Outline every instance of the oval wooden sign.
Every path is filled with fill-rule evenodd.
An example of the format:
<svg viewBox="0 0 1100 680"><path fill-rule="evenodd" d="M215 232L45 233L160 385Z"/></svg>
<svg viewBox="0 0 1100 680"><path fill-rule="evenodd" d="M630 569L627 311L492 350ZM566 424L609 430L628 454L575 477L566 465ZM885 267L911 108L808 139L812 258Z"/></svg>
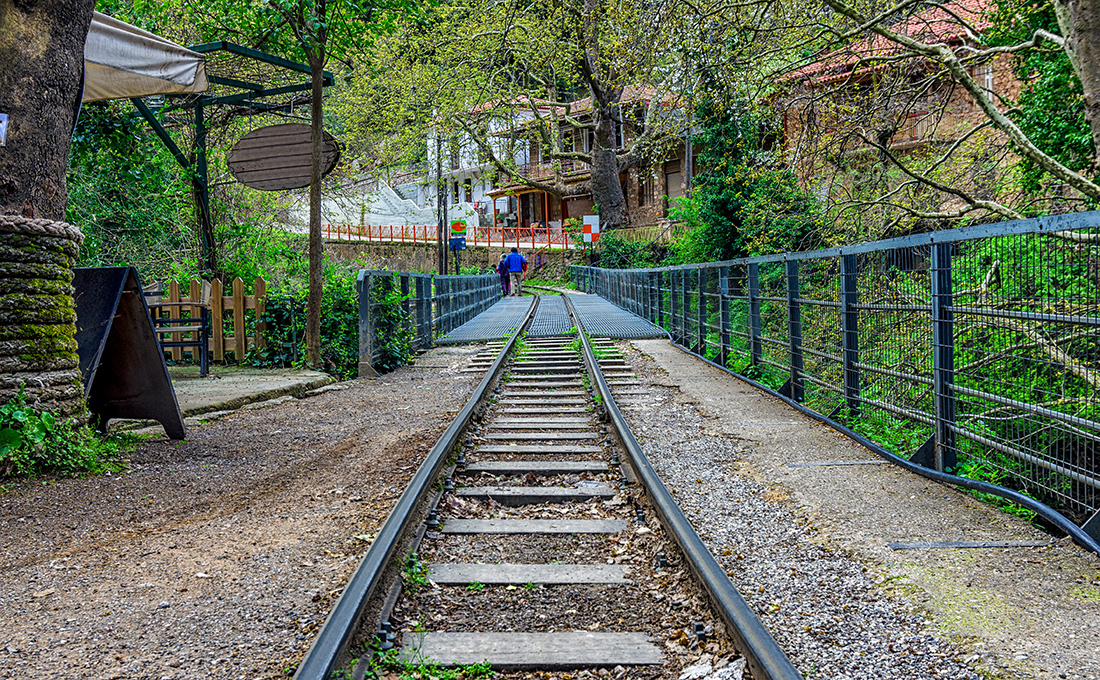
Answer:
<svg viewBox="0 0 1100 680"><path fill-rule="evenodd" d="M310 125L291 123L264 127L248 133L241 138L232 149L227 160L230 171L238 181L253 188L268 191L295 189L310 186L312 139ZM338 144L331 134L324 132L324 149L322 163L322 176L328 174L338 163L340 155Z"/></svg>

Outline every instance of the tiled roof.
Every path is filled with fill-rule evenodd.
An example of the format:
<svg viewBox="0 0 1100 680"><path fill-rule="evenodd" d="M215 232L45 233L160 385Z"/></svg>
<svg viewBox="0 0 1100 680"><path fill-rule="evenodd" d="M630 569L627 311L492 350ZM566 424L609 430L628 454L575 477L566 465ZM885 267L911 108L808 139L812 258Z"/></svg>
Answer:
<svg viewBox="0 0 1100 680"><path fill-rule="evenodd" d="M956 0L918 13L889 27L895 32L926 43L947 43L976 42L980 38L973 31L986 29L991 23L988 16L992 8L990 0ZM874 32L867 37L825 54L809 64L787 75L784 80L800 81L813 85L825 85L852 77L855 66L861 61L903 53L906 48ZM869 73L886 67L884 63L870 64L865 61L859 70L860 74Z"/></svg>

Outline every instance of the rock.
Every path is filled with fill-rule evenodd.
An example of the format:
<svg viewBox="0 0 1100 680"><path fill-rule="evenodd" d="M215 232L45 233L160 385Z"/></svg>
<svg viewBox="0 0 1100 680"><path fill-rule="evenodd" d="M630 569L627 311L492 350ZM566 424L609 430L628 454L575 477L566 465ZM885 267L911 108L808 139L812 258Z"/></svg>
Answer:
<svg viewBox="0 0 1100 680"><path fill-rule="evenodd" d="M161 601L158 606L159 609L165 609L169 607L170 605L171 604L167 601Z"/></svg>
<svg viewBox="0 0 1100 680"><path fill-rule="evenodd" d="M679 680L698 680L711 674L713 668L710 662L708 661L685 668L681 674Z"/></svg>

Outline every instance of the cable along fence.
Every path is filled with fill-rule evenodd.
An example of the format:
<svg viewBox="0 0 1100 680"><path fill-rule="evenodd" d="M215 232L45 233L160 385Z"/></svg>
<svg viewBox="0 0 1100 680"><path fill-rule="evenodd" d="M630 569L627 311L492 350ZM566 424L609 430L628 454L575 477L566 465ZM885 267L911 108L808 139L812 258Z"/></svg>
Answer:
<svg viewBox="0 0 1100 680"><path fill-rule="evenodd" d="M375 368L387 370L403 363L410 352L430 348L435 338L445 335L475 317L502 298L499 275L438 275L382 270L360 270L357 279L357 291L359 299L359 376L376 375Z"/></svg>
<svg viewBox="0 0 1100 680"><path fill-rule="evenodd" d="M1059 509L1094 536L1100 536L1100 407L1098 403L1100 340L1100 212L1091 212L960 228L840 248L657 269L619 270L571 266L572 281L583 291L596 294L667 329L676 344L771 388L927 468L983 479L1030 494Z"/></svg>

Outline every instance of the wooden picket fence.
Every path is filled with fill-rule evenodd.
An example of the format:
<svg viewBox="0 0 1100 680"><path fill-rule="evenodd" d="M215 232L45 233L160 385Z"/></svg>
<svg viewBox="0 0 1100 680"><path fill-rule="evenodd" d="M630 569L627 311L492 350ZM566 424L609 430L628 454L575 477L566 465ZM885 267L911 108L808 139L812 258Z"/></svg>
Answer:
<svg viewBox="0 0 1100 680"><path fill-rule="evenodd" d="M242 361L248 349L265 347L265 341L261 334L264 324L256 322L253 335L249 336L246 331L248 326L246 314L251 309L256 319L264 315L266 298L266 280L258 277L253 281L253 295L245 295L244 282L238 276L230 284L229 296L225 294L224 284L218 279L209 282L194 280L182 282L170 281L163 299L167 302L194 302L195 306L181 308L193 318L199 318L203 307L209 306L211 323L209 346L213 362L225 362L227 353L232 353L236 362ZM186 349L176 347L165 349L173 360L179 361ZM172 334L172 339L179 341L181 334ZM188 295L183 298L181 290L188 290ZM156 302L150 302L150 307L154 307Z"/></svg>

